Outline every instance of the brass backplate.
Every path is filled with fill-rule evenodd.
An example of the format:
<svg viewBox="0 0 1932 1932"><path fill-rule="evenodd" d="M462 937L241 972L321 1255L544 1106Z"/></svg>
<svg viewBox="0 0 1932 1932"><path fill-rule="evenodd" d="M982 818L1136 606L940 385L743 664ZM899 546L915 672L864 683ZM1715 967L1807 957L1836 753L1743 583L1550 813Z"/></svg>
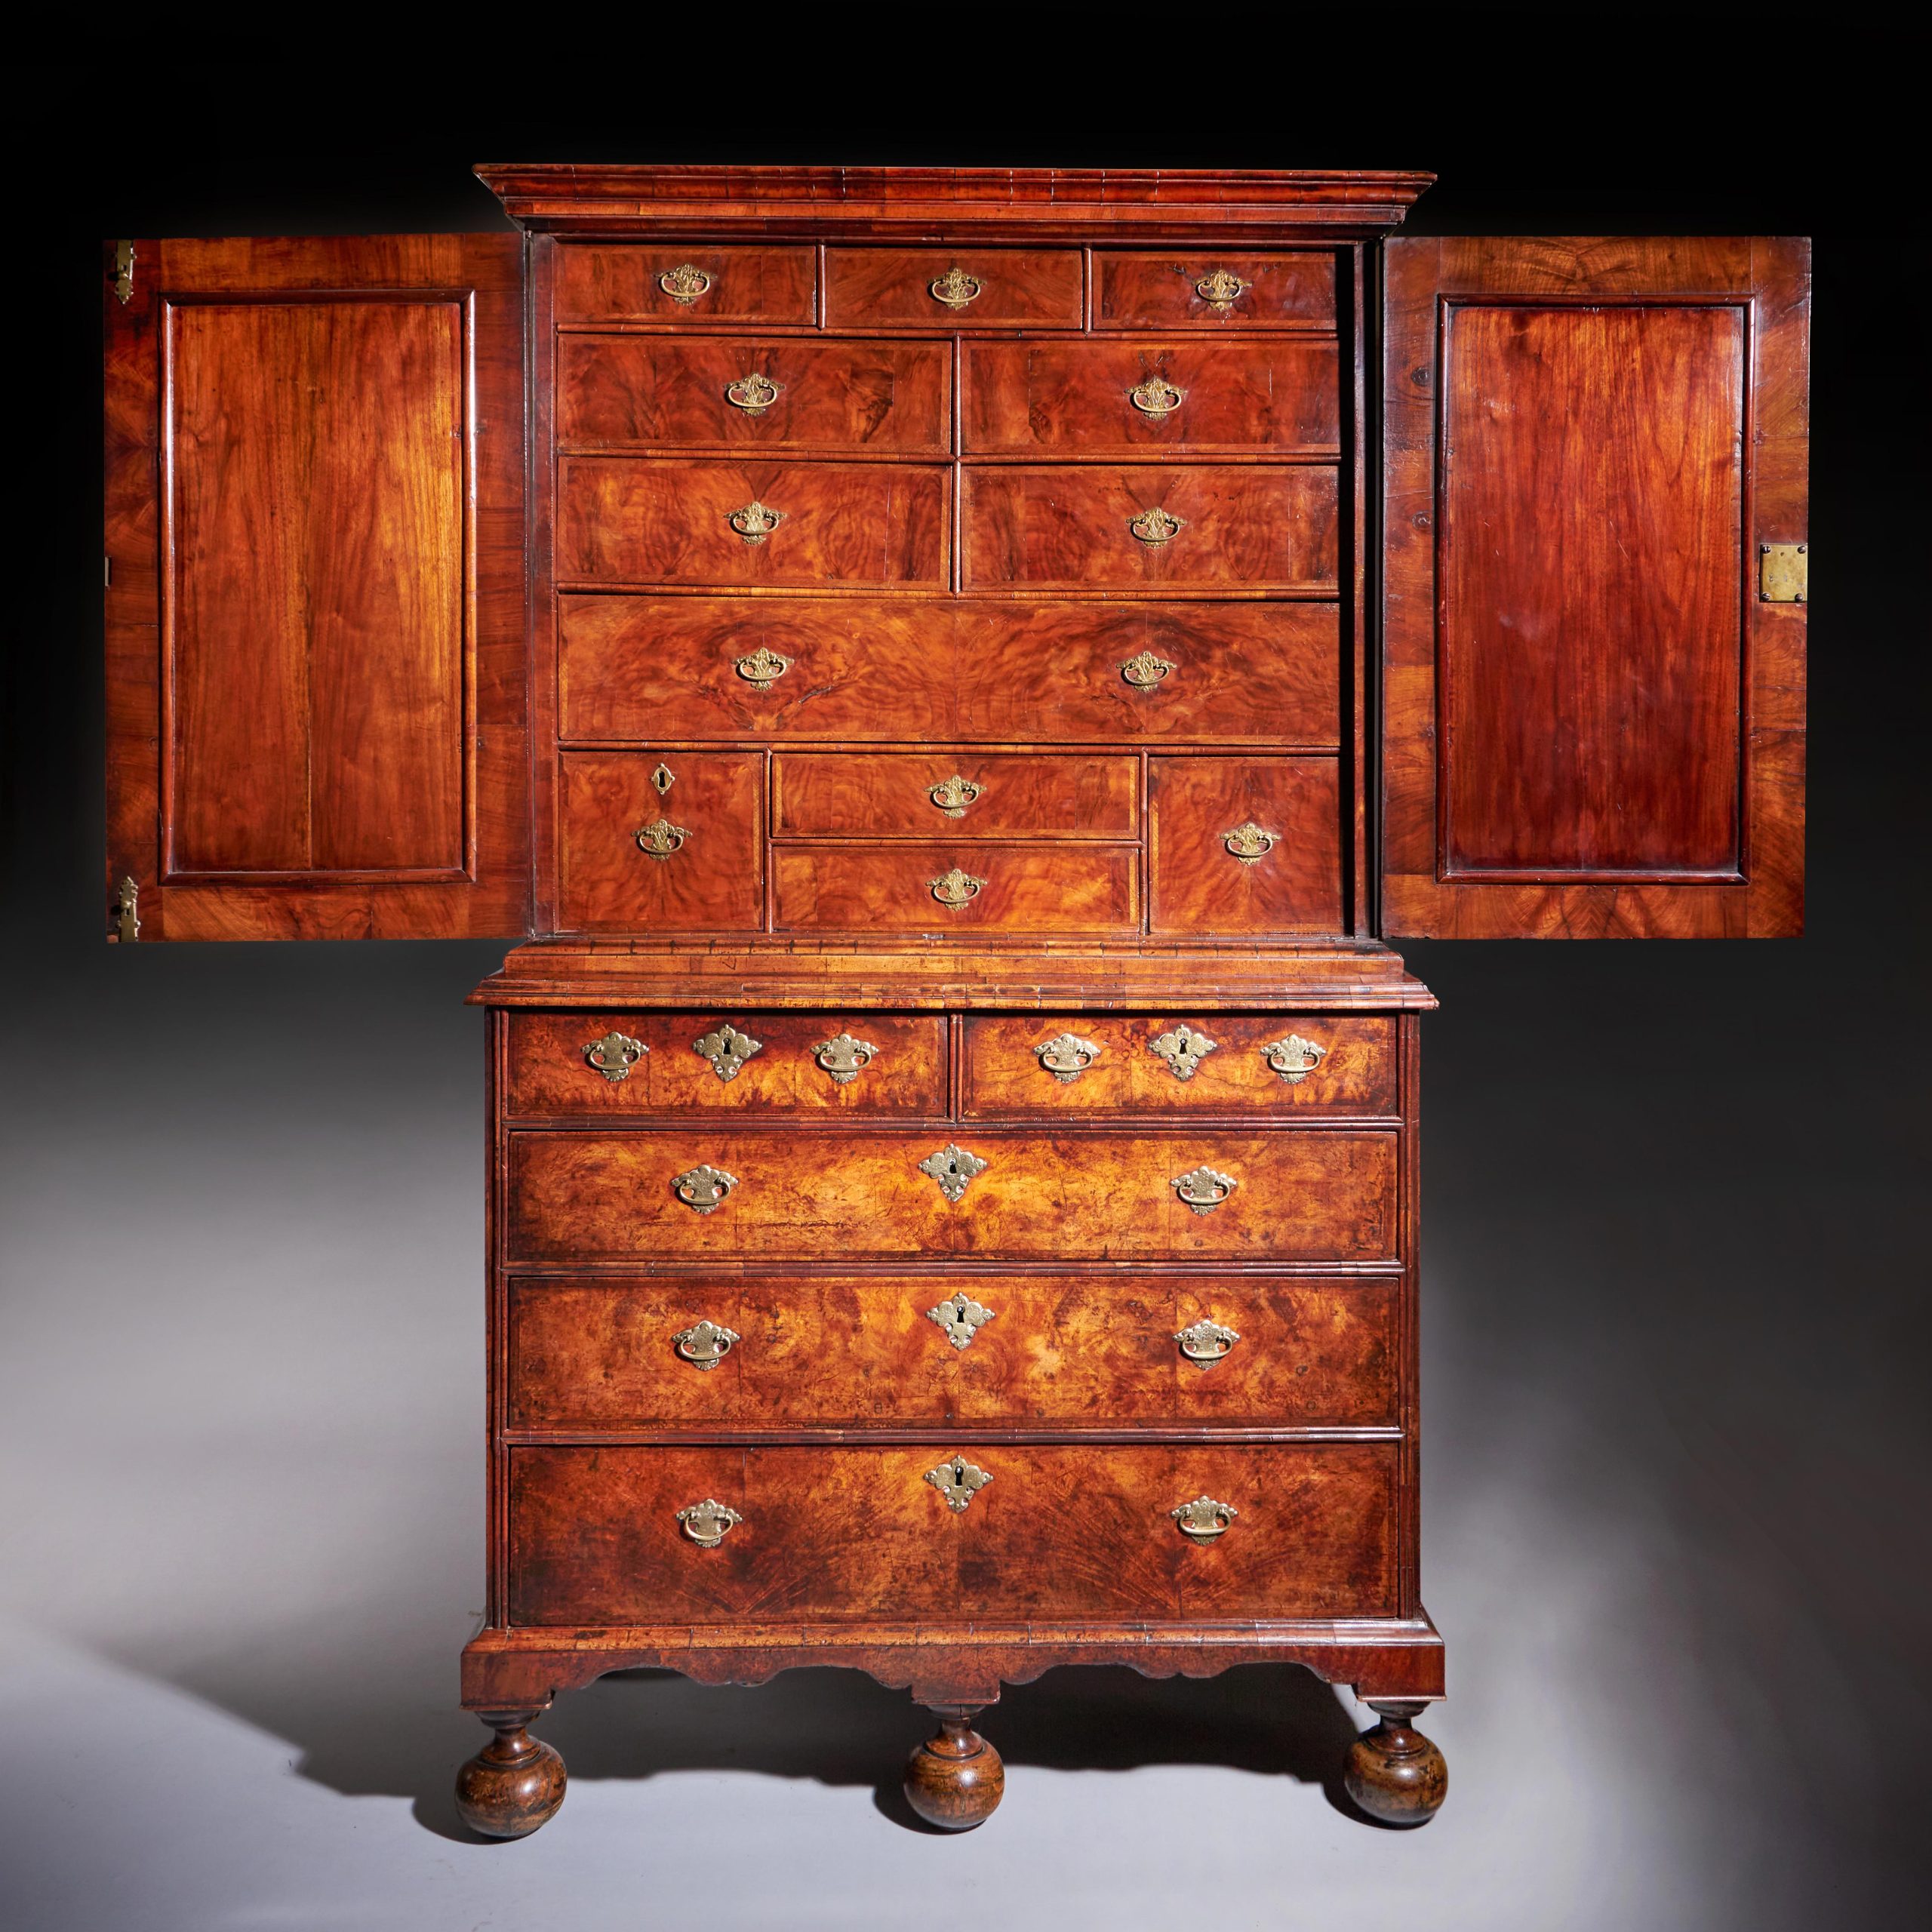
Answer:
<svg viewBox="0 0 1932 1932"><path fill-rule="evenodd" d="M1761 543L1760 546L1760 598L1764 602L1802 603L1808 601L1808 545L1800 543Z"/></svg>

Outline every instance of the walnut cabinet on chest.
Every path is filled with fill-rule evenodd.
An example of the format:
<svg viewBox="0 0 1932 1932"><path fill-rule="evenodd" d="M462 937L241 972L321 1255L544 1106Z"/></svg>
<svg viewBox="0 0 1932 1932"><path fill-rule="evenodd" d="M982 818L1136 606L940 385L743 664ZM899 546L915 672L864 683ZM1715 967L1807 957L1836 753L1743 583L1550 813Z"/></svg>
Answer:
<svg viewBox="0 0 1932 1932"><path fill-rule="evenodd" d="M972 1722L1007 1683L1081 1662L1193 1675L1272 1659L1352 1687L1382 1717L1353 1751L1349 1788L1372 1814L1414 1823L1442 1800L1443 1760L1412 1721L1444 1685L1417 1568L1417 983L1387 938L1787 935L1801 925L1807 251L1787 239L1383 240L1429 177L1398 174L510 167L481 168L520 233L113 244L106 271L109 933L134 940L500 935L528 940L475 995L489 1019L489 1617L463 1657L463 1700L496 1734L459 1779L465 1816L499 1836L536 1829L561 1801L563 1766L526 1728L560 1691L638 1665L746 1683L797 1664L849 1663L910 1691L940 1721L906 1771L914 1807L955 1828L991 1813L1002 1771Z"/></svg>

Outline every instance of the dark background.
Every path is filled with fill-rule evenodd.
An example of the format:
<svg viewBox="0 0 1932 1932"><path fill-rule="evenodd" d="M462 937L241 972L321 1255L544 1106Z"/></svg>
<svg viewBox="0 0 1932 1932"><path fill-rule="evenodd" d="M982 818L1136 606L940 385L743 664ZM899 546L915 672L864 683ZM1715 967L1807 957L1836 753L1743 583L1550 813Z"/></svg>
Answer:
<svg viewBox="0 0 1932 1932"><path fill-rule="evenodd" d="M431 1832L457 1755L454 1650L481 1589L481 1024L460 998L502 955L494 943L107 947L100 855L99 242L109 236L488 229L502 221L472 162L543 159L1430 168L1409 232L1775 232L1815 237L1809 931L1799 943L1416 943L1403 952L1444 1003L1425 1026L1425 1595L1450 1642L1451 1797L1432 1858L1487 1821L1524 1860L1518 1888L1481 1890L1487 1924L1850 1924L1874 1921L1920 1823L1927 1602L1924 1079L1926 360L1922 221L1905 141L1924 122L1924 39L1814 14L1358 9L1346 26L1300 8L819 8L717 11L715 30L635 32L601 11L520 24L491 64L356 61L294 47L260 63L91 62L28 72L16 97L8 426L17 488L5 658L5 1295L12 1394L0 1431L20 1498L5 1601L29 1623L272 1730L325 1786L413 1798ZM1010 1696L985 1725L1015 1768L1195 1763L1327 1777L1346 1730L1309 1717L1287 1761L1254 1744L1244 1693L1062 1675ZM793 1773L903 1748L869 1688L746 1694L619 1685L674 1742L628 1759L611 1686L549 1726L581 1780L727 1761ZM1538 1876L1537 1851L1615 1815L1638 1864L1664 1856L1629 1820L1678 1815L1669 1884L1620 1921ZM411 1489L412 1441L435 1480L387 1530L358 1590L355 1512L329 1518L312 1467L358 1468L371 1491ZM82 1839L124 1835L82 1783L64 1814ZM1352 1827L1342 1854L1360 1869L1420 1845ZM17 1843L54 1925L63 1883ZM1461 1923L1447 1867L1420 1923ZM443 1609L391 1614L398 1578ZM1561 1791L1562 1831L1535 1807Z"/></svg>

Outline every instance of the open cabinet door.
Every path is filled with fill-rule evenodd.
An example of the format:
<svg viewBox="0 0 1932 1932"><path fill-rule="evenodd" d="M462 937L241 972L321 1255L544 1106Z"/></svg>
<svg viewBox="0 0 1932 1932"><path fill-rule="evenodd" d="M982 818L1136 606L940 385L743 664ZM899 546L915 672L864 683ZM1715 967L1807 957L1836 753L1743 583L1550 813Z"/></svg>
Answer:
<svg viewBox="0 0 1932 1932"><path fill-rule="evenodd" d="M509 235L140 242L110 248L106 302L106 501L108 933L120 940L523 936L530 908L525 553L521 239Z"/></svg>
<svg viewBox="0 0 1932 1932"><path fill-rule="evenodd" d="M1385 285L1385 448L1381 931L1389 937L1777 937L1802 928L1809 245L1791 239L1417 239L1388 245Z"/></svg>

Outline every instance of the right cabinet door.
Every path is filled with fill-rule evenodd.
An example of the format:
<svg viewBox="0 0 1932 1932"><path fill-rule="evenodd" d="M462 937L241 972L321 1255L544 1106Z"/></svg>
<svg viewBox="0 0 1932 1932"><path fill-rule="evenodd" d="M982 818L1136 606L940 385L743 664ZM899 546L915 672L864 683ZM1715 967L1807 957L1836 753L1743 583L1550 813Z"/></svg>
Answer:
<svg viewBox="0 0 1932 1932"><path fill-rule="evenodd" d="M1389 244L1385 270L1381 929L1388 937L1698 937L1795 936L1802 928L1809 248L1791 238L1411 238Z"/></svg>

